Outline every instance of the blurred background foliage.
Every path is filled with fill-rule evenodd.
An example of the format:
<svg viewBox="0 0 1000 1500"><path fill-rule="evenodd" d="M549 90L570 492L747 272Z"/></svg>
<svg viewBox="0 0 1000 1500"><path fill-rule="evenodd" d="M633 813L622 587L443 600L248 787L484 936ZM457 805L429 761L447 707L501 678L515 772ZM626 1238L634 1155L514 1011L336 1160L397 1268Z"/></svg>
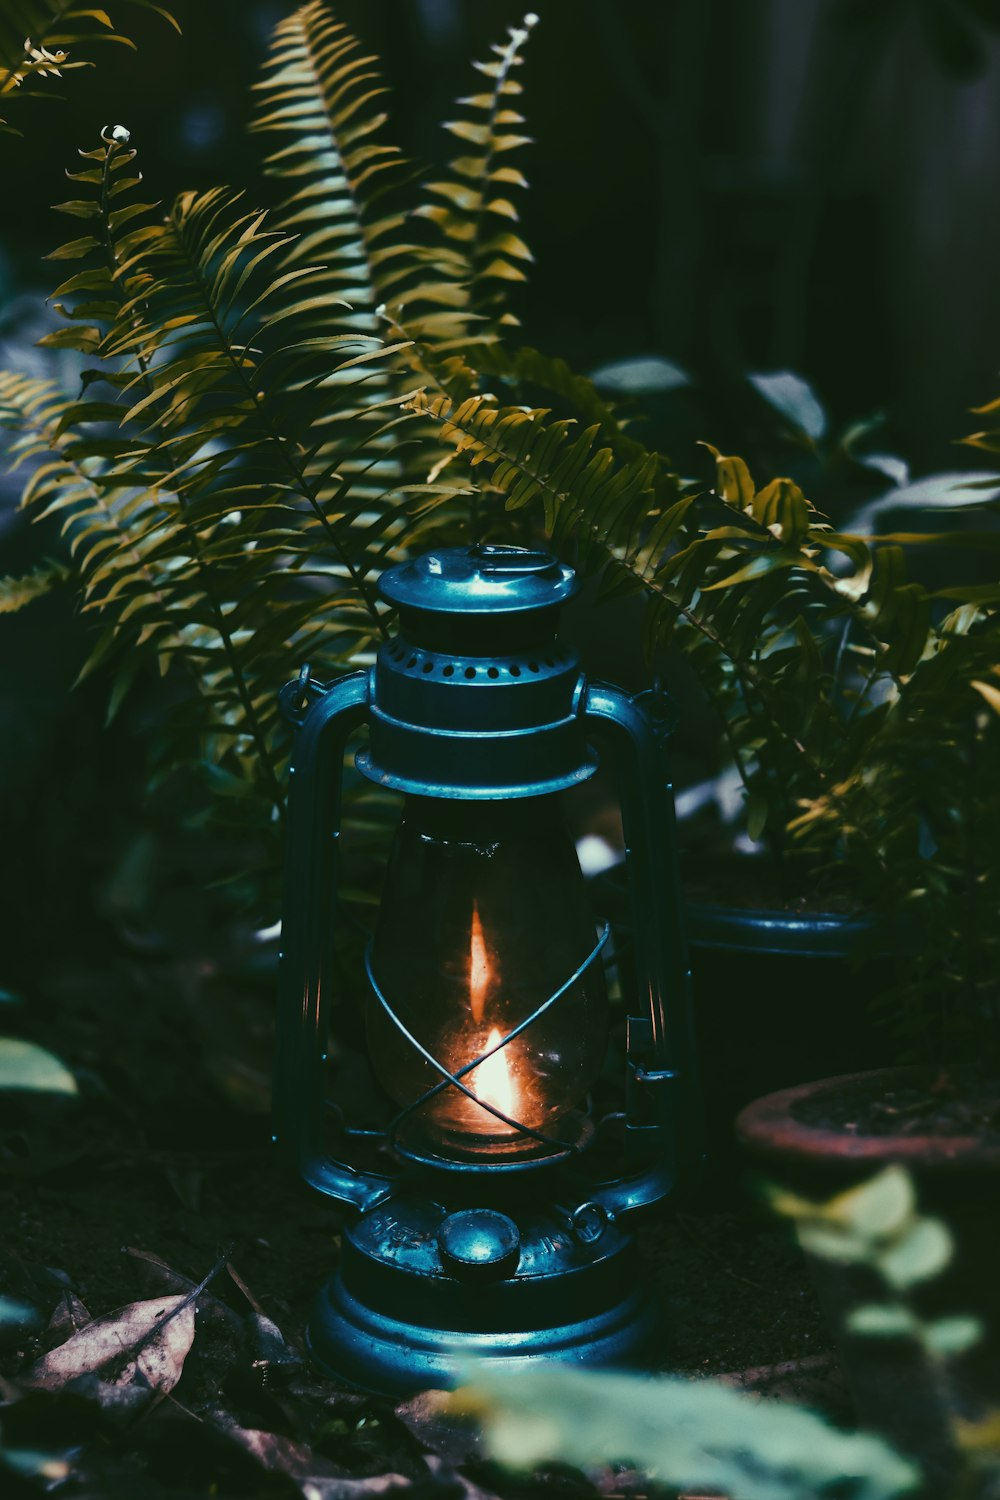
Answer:
<svg viewBox="0 0 1000 1500"><path fill-rule="evenodd" d="M526 166L533 185L524 228L537 260L521 306L527 342L557 350L581 369L640 354L663 356L695 377L685 401L654 401L658 444L673 453L684 435L711 437L726 452L772 437L767 410L743 379L747 371L794 368L808 375L838 424L885 410L891 440L918 469L940 464L942 447L964 430L964 410L992 389L1000 295L992 271L1000 214L993 187L1000 128L1000 5L952 0L673 0L653 7L640 0L544 0L524 75L535 147ZM285 7L273 0L177 0L183 38L152 14L126 13L139 50L105 47L99 68L78 73L60 88L72 104L22 106L23 147L3 146L8 205L0 236L6 331L20 327L21 297L48 286L37 264L60 232L50 213L68 156L113 117L130 128L147 176L168 199L181 189L253 182L255 164L244 133L253 105L247 90ZM466 62L522 16L523 6L503 0L344 0L336 13L379 53L392 91L397 135L415 158L442 159L448 144L438 125L466 81Z"/></svg>
<svg viewBox="0 0 1000 1500"><path fill-rule="evenodd" d="M969 427L966 408L993 393L999 294L992 272L1000 215L992 185L1000 143L1000 5L987 0L685 0L651 6L640 0L544 0L524 71L530 135L523 228L536 260L518 303L525 343L565 356L610 395L634 401L644 442L671 454L682 473L707 481L712 468L697 439L742 453L760 473L789 473L834 520L876 515L885 491L933 471L976 467L975 454L950 445ZM124 934L156 895L161 929L169 931L171 892L198 891L211 876L253 867L255 848L209 852L134 831L175 825L185 800L181 785L148 802L139 742L159 703L160 685L140 682L112 735L103 734L106 683L66 694L88 648L67 600L57 596L1 621L4 806L0 831L17 856L6 864L14 975L30 976L51 927ZM0 226L0 363L31 373L53 373L32 345L54 325L44 303L54 270L40 261L65 235L48 206L65 195L63 172L110 121L129 127L152 198L224 182L261 191L246 128L254 108L249 88L285 6L268 0L177 1L182 38L152 12L127 11L138 49L105 47L98 66L51 83L46 101L18 100L21 141L2 140L8 209ZM379 53L392 91L395 134L415 158L446 161L450 143L437 124L467 85L467 62L522 14L505 0L341 0L336 13ZM15 486L0 489L0 575L45 563L52 539L14 514ZM576 626L592 669L642 682L643 670L629 633ZM687 703L682 780L711 767L704 713ZM273 915L252 878L218 896L258 924ZM185 942L199 943L183 900ZM212 928L213 898L198 909Z"/></svg>

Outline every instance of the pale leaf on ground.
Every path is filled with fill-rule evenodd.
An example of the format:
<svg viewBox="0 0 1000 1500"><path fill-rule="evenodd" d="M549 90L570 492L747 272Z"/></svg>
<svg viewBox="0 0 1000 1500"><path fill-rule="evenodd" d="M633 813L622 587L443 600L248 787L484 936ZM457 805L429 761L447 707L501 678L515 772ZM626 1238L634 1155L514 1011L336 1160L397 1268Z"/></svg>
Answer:
<svg viewBox="0 0 1000 1500"><path fill-rule="evenodd" d="M168 1392L176 1385L195 1334L195 1305L188 1297L177 1295L135 1302L91 1323L35 1363L23 1378L23 1384L56 1391L78 1377L99 1373L107 1383L122 1386L138 1382L156 1391Z"/></svg>
<svg viewBox="0 0 1000 1500"><path fill-rule="evenodd" d="M457 1467L472 1460L482 1461L486 1455L483 1433L479 1428L450 1413L449 1408L449 1393L437 1390L423 1391L394 1408L396 1417L422 1445L451 1465Z"/></svg>

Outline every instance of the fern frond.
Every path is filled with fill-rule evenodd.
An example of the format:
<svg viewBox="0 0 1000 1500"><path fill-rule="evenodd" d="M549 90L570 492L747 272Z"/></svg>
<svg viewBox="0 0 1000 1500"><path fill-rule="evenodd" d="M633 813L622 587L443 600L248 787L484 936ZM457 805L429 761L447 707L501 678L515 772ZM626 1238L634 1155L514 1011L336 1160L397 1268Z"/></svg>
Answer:
<svg viewBox="0 0 1000 1500"><path fill-rule="evenodd" d="M225 583L201 565L199 532L188 524L180 497L161 487L136 432L105 434L109 416L129 424L128 414L113 403L69 402L51 387L5 376L0 384L0 411L17 428L10 457L36 464L21 500L41 517L58 516L81 587L81 611L101 622L101 635L83 674L103 660L115 666L117 677L111 708L116 708L144 659L156 656L163 671L180 664L215 724L243 721L234 737L220 746L215 734L203 753L230 756L248 737L255 744L256 776L267 784L270 800L280 809L281 797L264 723L254 708L252 690L240 661ZM99 316L101 323L89 326L87 346L111 367L101 373L114 384L128 384L130 356L134 354L135 379L151 389L150 361L158 346L144 334L142 291L151 285L147 272L136 267L136 244L149 248L150 229L134 229L134 217L110 202L139 179L119 175L127 154L111 139L89 159L100 163L77 175L92 198L78 200L71 211L82 217L89 202L97 203L97 233L81 251L86 265L59 290L88 299L66 316Z"/></svg>
<svg viewBox="0 0 1000 1500"><path fill-rule="evenodd" d="M56 211L85 223L88 231L51 251L47 259L74 263L78 267L50 296L56 311L71 326L58 329L39 340L40 347L71 348L106 362L100 376L114 384L116 344L125 307L141 292L141 280L127 268L136 246L158 232L150 223L157 205L136 200L132 195L143 179L134 165L136 153L129 146L129 132L122 126L106 127L101 148L79 153L85 164L81 171L66 174L81 196L54 205ZM100 413L89 407L80 417L91 420L121 416L107 407Z"/></svg>
<svg viewBox="0 0 1000 1500"><path fill-rule="evenodd" d="M168 341L156 342L157 360L137 389L126 420L151 428L157 440L141 460L149 473L158 469L158 481L196 505L199 526L239 510L247 537L282 525L330 550L369 614L369 635L381 627L369 573L374 564L353 524L367 505L373 522L382 519L388 486L379 478L385 439L390 432L399 445L397 400L372 401L366 391L368 372L384 369L396 351L361 334L330 334L301 340L294 332L300 310L296 282L271 281L266 260L288 242L265 226L263 216L244 209L239 196L215 189L203 195L184 195L172 209L158 241L143 247L141 259L148 282L132 310L138 321L118 347L138 358L165 326L177 330ZM350 480L361 471L365 482L353 491Z"/></svg>
<svg viewBox="0 0 1000 1500"><path fill-rule="evenodd" d="M316 300L309 307L315 327L375 336L381 331L375 309L392 298L414 269L401 236L405 218L398 201L404 163L398 149L382 138L388 117L381 105L385 95L374 58L366 54L348 29L333 18L321 0L311 0L277 24L263 78L253 87L261 93L260 110L250 129L278 138L278 147L265 158L265 172L280 183L286 194L275 215L276 226L295 236L280 265L284 271L312 264L308 285Z"/></svg>
<svg viewBox="0 0 1000 1500"><path fill-rule="evenodd" d="M385 139L384 93L376 62L318 0L311 0L278 24L262 80L257 85L262 105L252 128L277 142L264 167L284 192L272 222L288 239L275 261L275 275L296 278L301 310L294 331L306 340L321 335L356 335L371 340L370 356L362 366L344 363L327 377L331 384L356 385L354 425L364 423L359 409L393 400L409 390L404 360L374 352L387 335L382 309L401 300L418 316L449 297L449 289L408 230L409 201L404 189L411 174L397 149ZM356 461L334 445L326 449L326 463L336 462L342 480L377 504L380 492L425 477L440 456L426 441L398 444L395 428L374 439L374 421L363 453Z"/></svg>
<svg viewBox="0 0 1000 1500"><path fill-rule="evenodd" d="M281 814L280 766L287 745L274 691L306 658L321 659L324 672L366 661L385 624L374 594L379 573L416 543L454 535L466 512L463 486L422 482L441 447L427 443L427 423L402 405L414 385L399 339L386 344L375 312L380 303L429 279L423 259L400 244L400 211L385 209L400 172L398 154L378 142L382 123L367 58L319 5L309 3L279 28L260 127L284 134L270 169L287 184L287 199L270 217L227 188L182 195L165 213L144 200L125 130L112 131L71 176L78 195L59 207L75 221L75 234L52 255L68 272L54 295L64 325L43 342L88 355L84 394L74 402L49 386L30 387L0 376L0 402L12 432L10 459L30 469L22 503L59 524L79 590L80 614L96 628L96 644L84 672L105 664L114 674L113 713L144 663L155 663L183 688L159 747L162 769L197 761L217 788L254 787L254 805Z"/></svg>
<svg viewBox="0 0 1000 1500"><path fill-rule="evenodd" d="M85 603L105 609L110 621L101 645L101 655L124 654L142 638L145 643L153 633L160 633L172 650L184 647L178 621L171 619L154 558L170 520L146 496L106 487L102 462L90 452L86 441L68 431L64 421L72 404L49 382L0 371L0 424L13 433L6 449L13 468L25 464L32 470L22 495L21 507L33 509L37 518L56 517L69 549ZM140 608L153 599L161 612L155 625L144 617Z"/></svg>
<svg viewBox="0 0 1000 1500"><path fill-rule="evenodd" d="M669 627L680 614L714 634L721 622L733 661L743 661L759 646L766 622L786 606L790 619L808 609L821 609L831 620L849 616L878 652L879 670L898 675L912 668L925 649L930 620L925 592L901 577L902 550L889 544L872 551L862 539L836 534L791 481L777 478L758 492L742 461L717 454L718 484L715 514L703 504L690 515L693 497L680 495L677 481L652 452L622 459L603 441L599 424L582 429L568 419L552 419L547 411L497 406L487 397L473 396L461 401L439 390L437 394L418 393L409 404L439 425L445 438L474 466L487 465L510 510L539 501L547 529L557 542L572 540L582 564L619 576L610 585L619 591L642 586L653 599L657 627ZM846 580L825 565L826 556L849 556L856 571ZM690 607L697 594L700 607L696 616Z"/></svg>
<svg viewBox="0 0 1000 1500"><path fill-rule="evenodd" d="M400 483L401 460L417 422L395 391L399 350L370 335L311 331L307 275L271 272L294 241L229 189L182 195L164 217L137 200L138 175L126 143L109 137L76 174L81 195L63 208L92 231L55 254L76 266L59 290L67 335L95 359L83 400L70 401L51 388L9 387L8 414L21 404L10 457L34 465L23 503L60 522L79 585L81 614L100 628L88 669L105 662L116 672L115 705L143 661L154 661L191 688L163 741L164 766L198 760L222 784L251 779L275 810L282 806L278 770L286 748L274 690L309 656L343 668L365 659L383 626L374 588L381 568L401 557L411 539L447 525L456 487ZM93 399L99 380L109 384L113 400Z"/></svg>
<svg viewBox="0 0 1000 1500"><path fill-rule="evenodd" d="M417 208L416 213L434 225L438 239L434 254L454 288L453 303L457 310L487 320L486 328L516 325L517 320L505 305L510 286L527 280L524 267L534 256L514 227L519 221L515 192L528 186L524 174L508 159L531 140L521 132L526 121L515 103L523 89L514 73L523 63L523 49L538 18L528 13L519 27L509 27L507 43L492 46L493 59L473 64L486 82L476 93L457 100L458 116L443 127L461 142L462 152L425 185L431 200ZM461 335L462 324L442 313L436 323L422 324L422 337L436 334L439 344Z"/></svg>
<svg viewBox="0 0 1000 1500"><path fill-rule="evenodd" d="M785 796L785 822L793 816L795 793L808 786L837 801L842 824L848 815L836 790L838 774L827 743L833 730L821 696L803 694L798 672L825 673L845 621L868 639L874 662L870 684L912 669L926 649L929 616L923 591L900 580L893 551L873 556L861 539L838 537L790 481L776 480L758 492L741 461L717 455L717 495L701 498L682 493L652 453L623 460L601 441L600 426L583 427L540 410L499 407L480 395L457 401L441 391L415 396L412 405L432 420L472 467L485 466L510 510L537 502L557 547L572 550L580 563L599 576L599 594L609 598L638 592L646 599L646 650L654 652L679 630L681 642L713 665L702 676L722 707L746 784L768 783L772 802ZM869 581L855 598L824 560L832 554L849 555ZM834 738L833 750L848 755L848 736ZM912 612L902 632L897 625L903 608Z"/></svg>
<svg viewBox="0 0 1000 1500"><path fill-rule="evenodd" d="M548 411L496 406L489 398L475 395L457 403L447 393L428 396L420 392L410 400L412 408L441 426L443 436L474 468L486 463L493 483L506 497L507 509L517 509L537 501L542 506L546 528L557 541L571 536L585 565L592 560L594 545L606 549L606 556L629 567L638 582L654 573L656 560L684 518L669 502L678 501L677 489L665 478L657 454L646 453L625 463L617 464L610 448L600 445L600 428L595 425L582 430L570 419L551 419ZM644 525L653 517L663 520L669 514L669 524L658 529L652 548Z"/></svg>
<svg viewBox="0 0 1000 1500"><path fill-rule="evenodd" d="M561 414L574 417L599 430L601 442L607 444L620 459L634 459L649 451L628 432L619 413L598 391L592 380L572 369L564 359L547 355L529 345L511 349L498 340L473 345L466 352L466 360L474 366L482 384L486 382L504 404L522 404L529 398L541 394L557 403ZM664 473L672 466L663 458Z"/></svg>

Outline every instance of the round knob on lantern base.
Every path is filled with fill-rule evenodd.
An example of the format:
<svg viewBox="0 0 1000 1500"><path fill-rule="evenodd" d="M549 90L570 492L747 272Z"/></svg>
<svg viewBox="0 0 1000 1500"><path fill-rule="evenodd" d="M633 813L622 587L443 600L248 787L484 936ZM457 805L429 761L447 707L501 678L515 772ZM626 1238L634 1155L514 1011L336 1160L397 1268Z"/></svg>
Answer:
<svg viewBox="0 0 1000 1500"><path fill-rule="evenodd" d="M442 1265L448 1274L465 1281L496 1280L507 1278L516 1271L520 1255L520 1237L518 1227L509 1217L495 1210L481 1208L458 1211L445 1218L439 1228L437 1242Z"/></svg>
<svg viewBox="0 0 1000 1500"><path fill-rule="evenodd" d="M526 1198L515 1223L491 1206L447 1212L422 1192L401 1192L379 1203L346 1229L338 1267L321 1292L309 1318L307 1337L312 1357L338 1380L367 1391L401 1396L434 1387L452 1388L465 1377L469 1361L488 1361L508 1371L550 1361L579 1365L621 1367L649 1347L659 1327L657 1302L642 1288L634 1239L613 1220L596 1245L581 1243L568 1224L566 1211ZM451 1243L452 1257L441 1249Z"/></svg>

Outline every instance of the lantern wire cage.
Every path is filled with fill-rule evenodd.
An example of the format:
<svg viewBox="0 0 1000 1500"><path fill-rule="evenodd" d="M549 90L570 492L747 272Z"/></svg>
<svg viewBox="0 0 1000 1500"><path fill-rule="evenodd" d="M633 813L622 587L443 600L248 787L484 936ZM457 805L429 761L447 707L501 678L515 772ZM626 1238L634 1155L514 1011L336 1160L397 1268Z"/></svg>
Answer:
<svg viewBox="0 0 1000 1500"><path fill-rule="evenodd" d="M579 982L599 959L610 935L610 925L605 923L593 947L576 969L553 993L498 1041L453 1073L414 1036L393 1009L374 973L371 942L366 946L365 963L368 980L381 1007L403 1037L440 1076L440 1080L398 1112L384 1132L362 1132L366 1135L378 1134L391 1149L399 1149L401 1128L407 1120L448 1088L454 1088L482 1110L522 1136L534 1140L551 1154L557 1153L562 1159L581 1150L580 1141L564 1141L533 1128L506 1113L473 1091L462 1080L517 1038L544 1015ZM467 1164L455 1162L456 1168ZM435 1158L441 1165L445 1159ZM348 1129L347 1134L357 1133Z"/></svg>

